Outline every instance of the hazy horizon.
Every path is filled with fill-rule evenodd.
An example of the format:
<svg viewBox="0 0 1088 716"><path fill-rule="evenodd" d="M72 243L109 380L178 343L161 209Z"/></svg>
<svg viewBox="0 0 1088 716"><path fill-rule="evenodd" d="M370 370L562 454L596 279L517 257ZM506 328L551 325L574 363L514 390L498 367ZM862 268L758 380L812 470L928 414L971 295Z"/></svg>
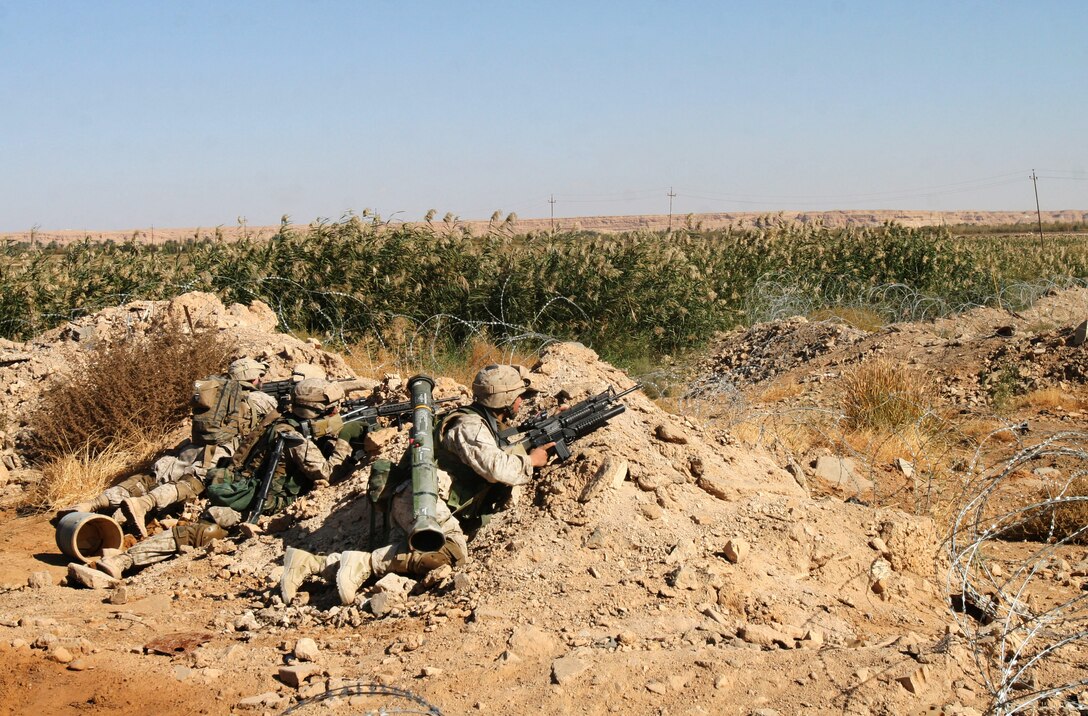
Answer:
<svg viewBox="0 0 1088 716"><path fill-rule="evenodd" d="M6 170L0 179L0 232L77 230L104 231L150 227L275 225L285 213L297 224L370 209L387 218L418 222L429 209L484 221L496 210L531 218L668 214L671 191L674 213L876 210L959 211L1034 211L1033 169L1044 212L1088 208L1088 148L1082 138L1088 56L1080 31L1088 24L1088 3L1053 0L1022 6L964 3L779 2L762 4L556 3L545 6L499 3L439 4L242 2L169 4L48 2L27 4L0 1L0 146Z"/></svg>

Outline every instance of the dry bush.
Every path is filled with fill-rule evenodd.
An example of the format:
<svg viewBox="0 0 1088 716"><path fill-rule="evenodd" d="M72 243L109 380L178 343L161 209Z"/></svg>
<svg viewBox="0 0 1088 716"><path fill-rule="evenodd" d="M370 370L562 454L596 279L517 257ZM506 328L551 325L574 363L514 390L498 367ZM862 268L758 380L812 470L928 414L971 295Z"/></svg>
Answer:
<svg viewBox="0 0 1088 716"><path fill-rule="evenodd" d="M90 459L111 450L130 453L130 446L143 444L148 435L162 435L174 428L188 416L193 382L202 377L224 371L234 350L234 344L217 333L184 333L176 327L165 327L146 336L101 345L62 382L43 395L40 406L28 422L32 427L32 446L35 458L42 462L70 455L85 455Z"/></svg>
<svg viewBox="0 0 1088 716"><path fill-rule="evenodd" d="M1088 476L1080 476L1061 486L1060 491L1054 485L1038 490L1033 496L1034 502L1041 503L1040 507L1030 512L1018 527L1010 531L1010 535L1017 538L1046 542L1070 538L1071 543L1088 544L1088 532L1084 531L1088 523Z"/></svg>
<svg viewBox="0 0 1088 716"><path fill-rule="evenodd" d="M885 359L880 359L859 365L842 376L843 408L848 427L852 429L896 429L923 421L933 408L934 398L932 387L924 378Z"/></svg>

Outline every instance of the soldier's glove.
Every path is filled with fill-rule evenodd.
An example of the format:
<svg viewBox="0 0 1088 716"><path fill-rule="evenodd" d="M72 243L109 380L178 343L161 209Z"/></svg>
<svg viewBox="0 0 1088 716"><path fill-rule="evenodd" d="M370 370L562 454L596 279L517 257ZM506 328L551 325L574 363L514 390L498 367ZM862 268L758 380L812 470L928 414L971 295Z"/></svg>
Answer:
<svg viewBox="0 0 1088 716"><path fill-rule="evenodd" d="M354 421L343 425L338 434L339 438L350 443L355 443L362 440L368 432L366 423L362 421Z"/></svg>
<svg viewBox="0 0 1088 716"><path fill-rule="evenodd" d="M344 421L340 415L332 415L311 422L311 428L314 439L318 439L332 435L337 435L344 426Z"/></svg>

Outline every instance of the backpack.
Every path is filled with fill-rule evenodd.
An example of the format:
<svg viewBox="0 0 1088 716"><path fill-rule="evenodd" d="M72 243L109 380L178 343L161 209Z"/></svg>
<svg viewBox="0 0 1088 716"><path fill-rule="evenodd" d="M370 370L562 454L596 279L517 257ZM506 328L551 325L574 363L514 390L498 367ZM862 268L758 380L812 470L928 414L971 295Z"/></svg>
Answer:
<svg viewBox="0 0 1088 716"><path fill-rule="evenodd" d="M240 435L244 426L249 425L251 421L251 409L244 397L242 385L238 381L225 376L212 376L195 382L191 401L192 417L192 442L202 445L224 445Z"/></svg>

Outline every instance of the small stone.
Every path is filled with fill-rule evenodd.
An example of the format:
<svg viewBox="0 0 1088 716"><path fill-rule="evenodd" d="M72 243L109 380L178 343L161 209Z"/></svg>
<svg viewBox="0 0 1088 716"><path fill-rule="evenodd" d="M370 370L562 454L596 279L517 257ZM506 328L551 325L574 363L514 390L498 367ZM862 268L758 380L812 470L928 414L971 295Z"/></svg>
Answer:
<svg viewBox="0 0 1088 716"><path fill-rule="evenodd" d="M767 648L778 646L788 648L793 646L793 639L787 635L769 626L761 625L746 624L738 630L738 636L745 642Z"/></svg>
<svg viewBox="0 0 1088 716"><path fill-rule="evenodd" d="M568 655L555 660L552 664L552 679L554 683L561 685L568 684L574 680L588 669L588 665L577 657L572 655Z"/></svg>
<svg viewBox="0 0 1088 716"><path fill-rule="evenodd" d="M530 625L523 625L514 629L508 641L509 647L517 654L524 657L535 657L550 656L558 650L559 645L556 639L549 633L537 627Z"/></svg>
<svg viewBox="0 0 1088 716"><path fill-rule="evenodd" d="M307 637L302 637L296 643L294 649L294 655L299 661L310 662L315 662L319 659L320 652L315 640Z"/></svg>
<svg viewBox="0 0 1088 716"><path fill-rule="evenodd" d="M463 572L458 572L453 575L453 590L459 592L468 592L473 590L475 586L474 580L467 574Z"/></svg>
<svg viewBox="0 0 1088 716"><path fill-rule="evenodd" d="M1088 338L1088 319L1078 324L1070 336L1067 340L1068 345L1075 346L1079 346L1085 343Z"/></svg>
<svg viewBox="0 0 1088 716"><path fill-rule="evenodd" d="M578 499L582 503L586 503L602 493L606 489L614 489L623 483L629 470L629 465L627 461L610 457L606 457L601 465L584 487Z"/></svg>
<svg viewBox="0 0 1088 716"><path fill-rule="evenodd" d="M49 656L52 660L62 664L67 664L73 661L74 657L68 649L64 647L58 646L50 652Z"/></svg>
<svg viewBox="0 0 1088 716"><path fill-rule="evenodd" d="M88 565L76 563L70 563L68 566L68 585L81 585L88 588L95 589L107 589L117 584L117 580L104 573L90 567Z"/></svg>
<svg viewBox="0 0 1088 716"><path fill-rule="evenodd" d="M322 673L322 668L314 664L306 663L279 667L277 675L280 681L289 686L296 689L309 678L314 675Z"/></svg>
<svg viewBox="0 0 1088 716"><path fill-rule="evenodd" d="M400 599L394 597L388 592L380 592L372 596L368 601L368 605L370 610L375 617L380 618L386 616L393 610L395 603L399 603Z"/></svg>
<svg viewBox="0 0 1088 716"><path fill-rule="evenodd" d="M53 579L51 575L48 571L37 571L30 574L27 581L28 586L32 589L42 589L53 585Z"/></svg>
<svg viewBox="0 0 1088 716"><path fill-rule="evenodd" d="M714 681L714 688L719 690L728 688L732 683L732 677L727 674L719 674Z"/></svg>
<svg viewBox="0 0 1088 716"><path fill-rule="evenodd" d="M391 442L397 435L399 431L395 428L382 428L374 431L368 432L364 440L364 448L367 452L374 453L379 453L385 445Z"/></svg>
<svg viewBox="0 0 1088 716"><path fill-rule="evenodd" d="M259 629L259 624L253 612L247 610L246 612L234 620L233 625L236 631L255 631Z"/></svg>
<svg viewBox="0 0 1088 716"><path fill-rule="evenodd" d="M675 428L667 424L660 424L655 429L655 434L658 439L664 442L683 445L688 443L688 437Z"/></svg>
<svg viewBox="0 0 1088 716"><path fill-rule="evenodd" d="M667 693L667 687L664 683L656 681L653 681L646 683L645 688L652 693L663 695Z"/></svg>
<svg viewBox="0 0 1088 716"><path fill-rule="evenodd" d="M913 694L919 694L927 684L930 676L930 670L927 665L923 665L909 675L898 679L897 680L904 689Z"/></svg>
<svg viewBox="0 0 1088 716"><path fill-rule="evenodd" d="M277 708L287 700L276 692L272 691L241 699L236 706L241 709L259 709L263 707Z"/></svg>
<svg viewBox="0 0 1088 716"><path fill-rule="evenodd" d="M11 641L10 645L13 650L18 650L28 646L27 640L17 638Z"/></svg>
<svg viewBox="0 0 1088 716"><path fill-rule="evenodd" d="M183 665L175 665L173 671L174 678L178 681L184 681L190 677L193 671L190 667Z"/></svg>
<svg viewBox="0 0 1088 716"><path fill-rule="evenodd" d="M856 679L860 684L866 681L870 678L871 673L868 668L863 667L856 670L854 675Z"/></svg>
<svg viewBox="0 0 1088 716"><path fill-rule="evenodd" d="M438 677L443 673L443 669L429 666L424 666L421 671L421 676L426 678L427 677Z"/></svg>
<svg viewBox="0 0 1088 716"><path fill-rule="evenodd" d="M73 671L84 671L90 668L90 666L87 660L83 658L77 658L68 663L67 669Z"/></svg>
<svg viewBox="0 0 1088 716"><path fill-rule="evenodd" d="M730 562L735 564L741 562L746 556L749 551L749 546L747 542L740 538L734 538L727 541L723 551L726 557Z"/></svg>
<svg viewBox="0 0 1088 716"><path fill-rule="evenodd" d="M647 503L640 505L639 509L642 515L648 520L652 521L662 518L664 511L657 503Z"/></svg>
<svg viewBox="0 0 1088 716"><path fill-rule="evenodd" d="M879 537L875 537L869 541L869 546L883 556L891 554L890 553L887 546L883 539Z"/></svg>
<svg viewBox="0 0 1088 716"><path fill-rule="evenodd" d="M640 639L638 635L634 632L629 630L625 630L616 635L616 640L621 644L630 646L639 643Z"/></svg>
<svg viewBox="0 0 1088 716"><path fill-rule="evenodd" d="M125 605L129 600L129 595L128 588L122 584L111 591L109 598L109 603L115 605Z"/></svg>

